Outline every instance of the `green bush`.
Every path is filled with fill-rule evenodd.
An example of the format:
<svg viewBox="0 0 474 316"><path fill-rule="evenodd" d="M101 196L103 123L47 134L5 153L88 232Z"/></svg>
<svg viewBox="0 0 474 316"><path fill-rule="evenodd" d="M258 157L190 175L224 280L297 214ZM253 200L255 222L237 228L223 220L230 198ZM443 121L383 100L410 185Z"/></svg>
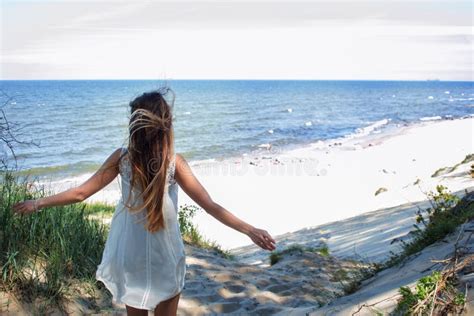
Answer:
<svg viewBox="0 0 474 316"><path fill-rule="evenodd" d="M418 280L413 291L408 287L401 287L399 290L401 297L393 314L398 315L412 315L417 305L421 305L416 314L419 315L432 315L431 311L436 307L436 300L432 298L438 285L443 282L442 275L440 271L435 271L431 274L423 277ZM464 294L460 293L456 288L456 285L453 279L448 278L445 282L442 291L437 290L436 296L442 295L442 302L450 306L447 308L452 312L463 307L465 300ZM437 315L439 313L433 313Z"/></svg>

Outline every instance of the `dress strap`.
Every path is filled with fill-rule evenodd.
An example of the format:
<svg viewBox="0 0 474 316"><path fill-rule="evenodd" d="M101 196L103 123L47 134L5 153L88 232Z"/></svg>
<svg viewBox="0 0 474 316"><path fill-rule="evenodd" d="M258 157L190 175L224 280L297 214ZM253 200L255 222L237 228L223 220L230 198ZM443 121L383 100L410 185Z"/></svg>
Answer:
<svg viewBox="0 0 474 316"><path fill-rule="evenodd" d="M126 147L122 147L121 150L121 152L119 164L119 169L122 176L125 175L129 175L128 165L127 164L128 160L127 153L127 149Z"/></svg>
<svg viewBox="0 0 474 316"><path fill-rule="evenodd" d="M170 161L169 166L169 178L170 182L174 182L175 178L174 180L176 165L176 155L174 152L173 155Z"/></svg>

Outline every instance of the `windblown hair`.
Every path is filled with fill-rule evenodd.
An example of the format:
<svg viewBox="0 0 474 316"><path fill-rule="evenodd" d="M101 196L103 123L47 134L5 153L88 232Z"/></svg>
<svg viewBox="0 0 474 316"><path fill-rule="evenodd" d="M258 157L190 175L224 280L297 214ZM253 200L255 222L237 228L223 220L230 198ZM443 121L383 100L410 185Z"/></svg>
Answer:
<svg viewBox="0 0 474 316"><path fill-rule="evenodd" d="M163 214L163 202L167 177L167 170L174 152L174 140L172 124L172 108L165 99L165 96L173 92L168 88L163 88L158 90L145 93L130 102L131 114L129 125L129 135L128 154L132 172L130 190L138 188L143 201L143 205L127 205L131 211L146 210L146 221L145 228L151 232L156 232L165 226ZM128 200L126 204L130 204Z"/></svg>

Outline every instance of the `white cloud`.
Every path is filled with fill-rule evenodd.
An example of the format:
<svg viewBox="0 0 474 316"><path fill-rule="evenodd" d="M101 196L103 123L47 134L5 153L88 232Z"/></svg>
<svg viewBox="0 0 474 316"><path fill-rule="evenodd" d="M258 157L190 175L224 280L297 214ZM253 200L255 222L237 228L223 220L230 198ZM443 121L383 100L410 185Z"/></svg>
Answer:
<svg viewBox="0 0 474 316"><path fill-rule="evenodd" d="M2 24L2 78L261 78L322 79L419 79L436 78L456 80L472 80L472 22L464 11L448 10L434 10L420 11L423 5L409 4L412 9L404 12L399 0L395 6L386 8L379 3L349 6L347 1L343 7L326 2L319 4L292 3L268 4L264 2L255 3L216 5L199 3L199 5L168 3L164 5L155 2L119 3L110 8L110 3L101 2L89 7L80 2L60 6L46 4L9 8L9 15ZM437 9L448 4L442 2Z"/></svg>

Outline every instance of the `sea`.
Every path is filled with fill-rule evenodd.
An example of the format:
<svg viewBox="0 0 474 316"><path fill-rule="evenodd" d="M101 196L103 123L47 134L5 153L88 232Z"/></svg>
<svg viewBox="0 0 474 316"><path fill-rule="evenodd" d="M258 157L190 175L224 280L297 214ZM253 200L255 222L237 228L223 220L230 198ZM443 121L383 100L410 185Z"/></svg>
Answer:
<svg viewBox="0 0 474 316"><path fill-rule="evenodd" d="M36 176L57 178L94 172L117 147L126 146L130 113L129 103L141 93L168 86L174 93L173 107L176 151L182 154L190 161L205 161L258 153L269 146L285 149L333 139L367 135L403 125L440 120L455 119L474 115L474 82L438 81L312 81L290 80L49 80L9 81L3 80L0 84L0 105L14 135L21 143L14 143L15 160L6 144L0 145L1 157L22 171Z"/></svg>

